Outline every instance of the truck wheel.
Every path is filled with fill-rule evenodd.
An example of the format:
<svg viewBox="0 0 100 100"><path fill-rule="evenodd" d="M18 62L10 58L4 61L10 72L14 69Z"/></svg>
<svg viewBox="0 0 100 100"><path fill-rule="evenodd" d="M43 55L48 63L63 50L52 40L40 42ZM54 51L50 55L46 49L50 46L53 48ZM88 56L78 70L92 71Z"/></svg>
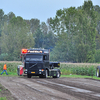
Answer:
<svg viewBox="0 0 100 100"><path fill-rule="evenodd" d="M46 70L45 73L44 78L47 78L48 76L48 70Z"/></svg>
<svg viewBox="0 0 100 100"><path fill-rule="evenodd" d="M60 76L60 71L57 71L57 72L56 76L53 76L53 78L59 78Z"/></svg>
<svg viewBox="0 0 100 100"><path fill-rule="evenodd" d="M29 74L26 75L28 76L26 77L31 78L31 75Z"/></svg>
<svg viewBox="0 0 100 100"><path fill-rule="evenodd" d="M43 78L43 75L39 75L39 78Z"/></svg>
<svg viewBox="0 0 100 100"><path fill-rule="evenodd" d="M100 66L97 66L96 72L96 76L99 77L100 77Z"/></svg>
<svg viewBox="0 0 100 100"><path fill-rule="evenodd" d="M60 72L58 70L57 72L57 78L61 77L60 76Z"/></svg>

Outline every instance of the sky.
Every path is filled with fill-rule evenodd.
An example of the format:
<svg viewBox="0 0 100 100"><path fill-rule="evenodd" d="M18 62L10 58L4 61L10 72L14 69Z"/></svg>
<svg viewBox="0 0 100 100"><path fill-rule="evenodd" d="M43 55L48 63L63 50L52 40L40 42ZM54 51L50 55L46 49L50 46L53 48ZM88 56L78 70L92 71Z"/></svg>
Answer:
<svg viewBox="0 0 100 100"><path fill-rule="evenodd" d="M84 1L85 0L0 0L0 10L1 8L4 12L4 14L8 14L9 12L13 12L16 16L20 16L24 19L32 20L30 19L35 18L36 18L40 20L40 22L46 22L48 18L53 17L51 18L55 17L56 13L57 10L65 8L68 8L72 6L72 7L76 7L76 8L83 5ZM100 0L91 0L93 3L93 5L99 5L100 7Z"/></svg>

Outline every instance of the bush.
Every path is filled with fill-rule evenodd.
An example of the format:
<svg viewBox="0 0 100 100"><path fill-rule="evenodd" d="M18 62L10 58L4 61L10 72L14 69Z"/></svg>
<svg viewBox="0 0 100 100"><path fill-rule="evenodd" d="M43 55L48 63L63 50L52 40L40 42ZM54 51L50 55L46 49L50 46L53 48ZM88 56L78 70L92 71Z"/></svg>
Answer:
<svg viewBox="0 0 100 100"><path fill-rule="evenodd" d="M96 67L97 65L94 66L90 64L90 65L87 66L86 64L84 65L78 64L80 65L76 64L72 64L74 63L70 64L61 64L60 71L61 69L62 75L68 75L73 74L82 75L95 76L96 74Z"/></svg>
<svg viewBox="0 0 100 100"><path fill-rule="evenodd" d="M12 73L10 72L14 73L17 73L17 66L22 64L20 63L22 62L8 62L6 63L7 65L7 72L10 73L8 72ZM0 65L0 72L4 71L3 70L3 67L5 63L3 62L1 62Z"/></svg>

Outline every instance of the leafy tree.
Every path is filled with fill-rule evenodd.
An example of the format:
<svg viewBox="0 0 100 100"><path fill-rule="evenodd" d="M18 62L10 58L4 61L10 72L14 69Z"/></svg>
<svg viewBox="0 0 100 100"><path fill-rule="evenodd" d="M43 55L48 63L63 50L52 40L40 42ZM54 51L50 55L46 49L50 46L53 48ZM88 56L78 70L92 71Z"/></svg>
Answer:
<svg viewBox="0 0 100 100"><path fill-rule="evenodd" d="M55 50L54 52L58 51L57 52L57 59L61 58L61 55L67 55L62 57L63 60L79 62L93 62L94 60L95 49L95 45L96 27L96 14L93 8L93 6L92 1L88 0L90 1L84 1L84 6L83 4L82 9L75 9L75 7L69 7L71 8L61 10L61 9L57 11L56 16L55 18L51 19L51 23L50 23L52 28L58 35L59 40L57 44L55 45L57 45L54 50ZM61 47L63 51L61 53ZM65 37L62 35L65 34ZM62 40L64 41L59 41ZM65 44L64 46L62 45ZM66 36L66 40L65 38Z"/></svg>
<svg viewBox="0 0 100 100"><path fill-rule="evenodd" d="M20 17L13 17L10 21L10 22L9 24L5 23L3 28L2 29L2 36L1 40L2 46L1 44L2 49L2 53L7 53L9 57L10 58L6 60L18 60L18 57L22 48L29 48L34 46L34 40L32 35L29 30L29 27L24 20Z"/></svg>
<svg viewBox="0 0 100 100"><path fill-rule="evenodd" d="M58 41L56 45L58 46L55 46L56 50L54 49L55 50L54 53L57 52L55 53L59 53L53 56L57 56L57 59L61 61L74 61L75 57L76 56L74 56L76 52L75 43L75 39L77 36L77 26L78 28L77 24L77 20L78 20L76 17L77 12L75 8L76 7L70 7L69 9L65 9L61 10L61 9L57 11L55 19L51 20L51 26L56 33L57 31L58 37ZM53 59L52 56L51 58Z"/></svg>
<svg viewBox="0 0 100 100"><path fill-rule="evenodd" d="M56 39L56 35L54 34L53 33L50 29L48 25L47 27L47 24L44 22L43 22L39 25L41 26L37 29L39 30L35 30L37 31L33 34L33 36L35 40L35 47L37 48L41 48L39 47L48 49L52 50L54 48Z"/></svg>
<svg viewBox="0 0 100 100"><path fill-rule="evenodd" d="M0 11L0 37L1 35L1 31L2 33L1 27L3 23L4 12L1 8Z"/></svg>
<svg viewBox="0 0 100 100"><path fill-rule="evenodd" d="M45 22L42 22L40 27L42 32L44 33L45 36L48 32L48 28Z"/></svg>
<svg viewBox="0 0 100 100"><path fill-rule="evenodd" d="M40 20L36 19L31 19L30 22L30 29L33 35L34 33L35 35L35 33L40 26Z"/></svg>
<svg viewBox="0 0 100 100"><path fill-rule="evenodd" d="M15 15L13 12L9 12L7 15L8 18L7 19L8 24L12 18L16 16Z"/></svg>
<svg viewBox="0 0 100 100"><path fill-rule="evenodd" d="M97 4L95 7L94 5L94 9L97 13L97 28L96 41L96 49L100 49L100 8Z"/></svg>
<svg viewBox="0 0 100 100"><path fill-rule="evenodd" d="M95 58L95 62L100 62L100 49L96 50L96 52L94 56Z"/></svg>
<svg viewBox="0 0 100 100"><path fill-rule="evenodd" d="M35 43L35 47L38 48L43 48L43 40L44 42L43 38L44 40L43 36L44 38L42 31L41 33L41 29L39 28L34 35Z"/></svg>
<svg viewBox="0 0 100 100"><path fill-rule="evenodd" d="M0 38L1 36L2 28L1 28L3 24L4 18L4 12L1 8L0 11ZM0 41L0 55L1 53L1 39Z"/></svg>
<svg viewBox="0 0 100 100"><path fill-rule="evenodd" d="M94 10L98 12L100 15L100 7L97 5L95 5L94 8Z"/></svg>
<svg viewBox="0 0 100 100"><path fill-rule="evenodd" d="M68 44L69 43L65 40L68 39L67 35L68 34L64 33L60 35L59 36L59 41L57 42L55 47L51 53L50 58L51 61L58 61L56 60L63 61L68 61L68 57L65 56L68 56L67 52L68 48L67 50ZM66 52L65 53L65 51L66 51Z"/></svg>
<svg viewBox="0 0 100 100"><path fill-rule="evenodd" d="M99 49L100 49L100 34L96 34L96 50Z"/></svg>
<svg viewBox="0 0 100 100"><path fill-rule="evenodd" d="M27 24L28 25L30 26L30 32L34 35L36 32L40 27L40 20L36 19L31 18L33 19L29 20L24 20Z"/></svg>
<svg viewBox="0 0 100 100"><path fill-rule="evenodd" d="M49 31L48 34L44 35L43 47L47 49L50 49L52 52L53 47L54 49L55 43L57 39L56 35L51 32L53 31Z"/></svg>
<svg viewBox="0 0 100 100"><path fill-rule="evenodd" d="M52 31L50 28L49 23L48 25L44 22L42 22L40 26L41 30L41 31L43 34L42 33L43 37L43 45L41 45L45 48L52 50L54 48L56 40L56 36Z"/></svg>

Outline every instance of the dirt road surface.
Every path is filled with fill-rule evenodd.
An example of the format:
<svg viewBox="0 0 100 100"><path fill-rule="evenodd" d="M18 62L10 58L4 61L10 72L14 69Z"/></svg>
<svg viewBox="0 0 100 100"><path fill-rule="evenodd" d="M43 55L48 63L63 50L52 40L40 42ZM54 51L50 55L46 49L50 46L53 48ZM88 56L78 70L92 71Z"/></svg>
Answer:
<svg viewBox="0 0 100 100"><path fill-rule="evenodd" d="M73 78L46 78L48 79L43 78L33 77L29 79L30 78L24 77L12 77L6 76L8 77L0 77L0 84L1 84L12 93L13 96L19 100L100 100L100 81L96 80L89 79Z"/></svg>

